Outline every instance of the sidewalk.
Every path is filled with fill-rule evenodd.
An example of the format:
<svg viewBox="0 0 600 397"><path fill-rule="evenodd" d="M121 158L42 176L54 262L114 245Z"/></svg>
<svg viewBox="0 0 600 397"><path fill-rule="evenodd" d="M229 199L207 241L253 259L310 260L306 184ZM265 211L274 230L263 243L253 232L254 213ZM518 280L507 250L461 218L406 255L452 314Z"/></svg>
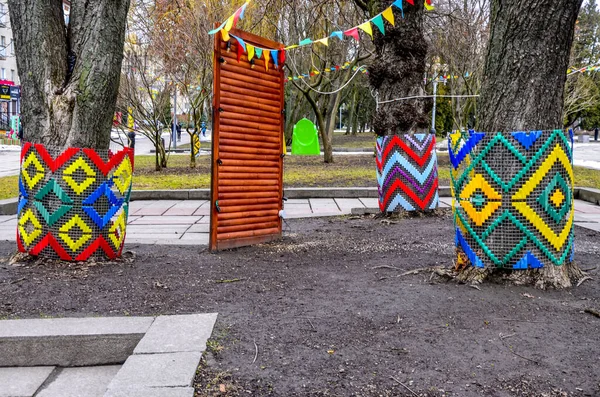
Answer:
<svg viewBox="0 0 600 397"><path fill-rule="evenodd" d="M207 245L209 240L209 229L210 217L209 200L151 200L149 201L131 201L127 231L126 245L141 244L176 245ZM377 198L367 198L345 199L289 199L284 203L285 219L315 217L338 216L351 214L353 209L378 211ZM590 230L600 231L600 207L580 200L575 200L575 224ZM15 241L16 237L16 215L0 216L0 240ZM440 208L448 208L451 204L451 197L440 197Z"/></svg>

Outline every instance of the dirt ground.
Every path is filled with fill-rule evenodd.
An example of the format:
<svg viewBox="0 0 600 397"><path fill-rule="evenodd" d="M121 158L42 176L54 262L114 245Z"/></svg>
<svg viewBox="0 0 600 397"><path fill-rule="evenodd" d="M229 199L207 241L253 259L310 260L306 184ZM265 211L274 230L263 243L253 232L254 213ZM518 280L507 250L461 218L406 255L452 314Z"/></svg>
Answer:
<svg viewBox="0 0 600 397"><path fill-rule="evenodd" d="M197 379L197 396L600 396L600 319L583 310L600 310L599 234L576 227L576 260L594 278L569 291L541 291L526 287L486 284L476 288L425 273L401 275L408 270L452 263L453 239L451 216L446 211L437 217L400 219L392 224L372 217L290 220L283 241L212 254L194 247L128 246L135 254L135 261L91 266L13 266L7 262L15 243L0 242L0 317L17 318L48 316L146 315L204 312L219 312L217 323Z"/></svg>

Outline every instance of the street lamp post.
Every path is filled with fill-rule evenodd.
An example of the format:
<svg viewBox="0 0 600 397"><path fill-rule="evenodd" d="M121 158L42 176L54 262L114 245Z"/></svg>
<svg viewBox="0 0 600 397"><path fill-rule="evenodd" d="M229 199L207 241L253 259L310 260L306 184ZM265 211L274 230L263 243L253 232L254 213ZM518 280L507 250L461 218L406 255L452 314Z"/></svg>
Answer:
<svg viewBox="0 0 600 397"><path fill-rule="evenodd" d="M433 82L433 100L432 119L432 125L431 129L435 131L436 114L437 90L438 78L436 77Z"/></svg>
<svg viewBox="0 0 600 397"><path fill-rule="evenodd" d="M178 148L177 147L177 87L175 83L174 88L174 111L171 129L172 135L172 144L174 149Z"/></svg>

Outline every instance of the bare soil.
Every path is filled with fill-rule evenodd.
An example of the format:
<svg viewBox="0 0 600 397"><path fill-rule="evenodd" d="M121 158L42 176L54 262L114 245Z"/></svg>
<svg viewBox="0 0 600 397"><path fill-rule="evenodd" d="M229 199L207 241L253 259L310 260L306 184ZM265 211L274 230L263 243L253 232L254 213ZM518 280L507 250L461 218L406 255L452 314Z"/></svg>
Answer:
<svg viewBox="0 0 600 397"><path fill-rule="evenodd" d="M11 265L8 258L15 250L14 243L0 242L0 317L21 318L46 316L147 315L205 312L219 312L217 323L197 378L197 396L600 396L600 319L584 310L600 310L598 257L600 234L576 227L576 259L592 278L578 287L563 291L542 291L524 287L488 283L475 288L425 272L403 275L408 270L442 265L451 267L454 251L452 222L449 212L440 212L438 216L389 220L370 217L345 217L289 221L283 241L212 254L195 247L176 247L127 245L136 260L94 265Z"/></svg>

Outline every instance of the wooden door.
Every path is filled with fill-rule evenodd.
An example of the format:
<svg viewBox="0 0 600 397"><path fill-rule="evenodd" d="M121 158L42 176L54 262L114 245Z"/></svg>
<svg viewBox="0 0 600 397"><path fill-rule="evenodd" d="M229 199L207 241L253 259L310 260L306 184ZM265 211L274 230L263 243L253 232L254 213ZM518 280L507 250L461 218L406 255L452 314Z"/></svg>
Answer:
<svg viewBox="0 0 600 397"><path fill-rule="evenodd" d="M284 45L232 28L230 42L223 41L221 33L215 34L212 151L210 250L214 251L270 241L281 237L282 224L279 214L283 204L283 164L282 145L283 137L284 77L282 64L277 69L271 61L266 71L264 58L258 59L254 55L252 65L245 50L238 63L238 42L233 36L239 37L248 45L269 49L281 49Z"/></svg>

